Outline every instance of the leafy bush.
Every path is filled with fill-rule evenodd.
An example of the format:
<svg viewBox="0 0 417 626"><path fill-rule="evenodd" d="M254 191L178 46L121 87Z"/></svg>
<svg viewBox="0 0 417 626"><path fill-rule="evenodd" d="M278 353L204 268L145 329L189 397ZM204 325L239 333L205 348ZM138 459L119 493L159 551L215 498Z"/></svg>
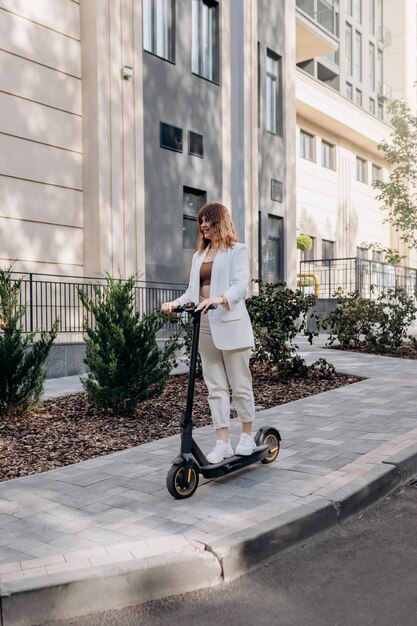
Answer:
<svg viewBox="0 0 417 626"><path fill-rule="evenodd" d="M321 323L322 327L331 331L328 342L331 346L337 339L342 348L355 347L362 345L375 352L386 353L392 352L401 346L407 335L407 331L416 316L417 310L413 298L402 288L390 288L383 292L375 299L365 299L356 291L344 295L339 289L334 295L339 299L336 309L323 319Z"/></svg>
<svg viewBox="0 0 417 626"><path fill-rule="evenodd" d="M90 373L83 383L90 401L98 406L125 414L133 413L138 402L156 397L162 393L165 388L173 362L173 355L179 343L176 336L166 342L163 348L159 348L156 341L156 334L167 321L158 311L142 316L135 310L135 275L125 281L115 280L107 276L106 286L94 286L95 299L90 299L80 288L79 293L82 303L94 317L95 323L93 327L86 321L84 326L86 335L86 356L85 363L90 367Z"/></svg>
<svg viewBox="0 0 417 626"><path fill-rule="evenodd" d="M294 291L286 287L285 283L280 282L273 284L258 280L253 281L259 285L259 293L249 298L246 303L253 326L255 338L255 348L253 358L259 361L268 362L278 367L279 376L285 378L292 376L305 376L309 369L305 362L299 355L295 354L298 347L293 342L297 334L303 334L307 336L310 344L317 333L307 329L307 317L316 318L316 314L310 312L310 308L315 305L315 298L312 294L305 296L300 290Z"/></svg>
<svg viewBox="0 0 417 626"><path fill-rule="evenodd" d="M300 234L297 238L297 248L303 251L307 251L311 250L313 246L313 242L312 238L308 235L304 234Z"/></svg>
<svg viewBox="0 0 417 626"><path fill-rule="evenodd" d="M44 364L58 331L58 320L51 331L41 333L39 339L31 344L35 336L35 332L24 334L21 322L27 306L18 303L22 280L13 281L12 276L12 266L7 269L0 269L0 415L12 414L19 415L32 411L39 406L46 374Z"/></svg>
<svg viewBox="0 0 417 626"><path fill-rule="evenodd" d="M187 366L190 366L191 356L191 351L193 335L193 318L188 315L186 317L180 316L172 318L173 322L178 324L180 335L180 345L186 355L184 361ZM202 365L200 353L197 353L196 368L196 377L201 378L203 373L202 370Z"/></svg>

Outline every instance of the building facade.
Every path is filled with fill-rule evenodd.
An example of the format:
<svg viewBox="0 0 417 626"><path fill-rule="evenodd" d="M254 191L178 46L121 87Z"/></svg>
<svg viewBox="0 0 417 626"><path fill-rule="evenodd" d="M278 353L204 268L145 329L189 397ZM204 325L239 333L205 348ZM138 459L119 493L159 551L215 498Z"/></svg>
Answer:
<svg viewBox="0 0 417 626"><path fill-rule="evenodd" d="M0 53L0 261L4 266L16 259L16 270L68 276L94 276L105 273L124 277L136 273L149 282L182 284L187 276L196 236L196 215L203 202L220 200L230 208L241 240L250 245L252 277L272 281L283 279L295 286L298 264L296 234L307 233L315 240L311 255L320 258L356 256L363 241L389 246L396 242L377 205L371 181L387 174L387 167L376 145L390 134L385 105L390 91L416 104L416 88L410 85L416 70L415 0L288 0L272 3L262 0L78 0L0 0L0 32L3 44ZM403 74L394 67L405 67Z"/></svg>
<svg viewBox="0 0 417 626"><path fill-rule="evenodd" d="M252 274L278 279L295 273L295 251L286 243L295 237L293 172L295 157L293 133L294 119L294 41L284 24L294 22L294 3L276 3L271 10L267 1L163 0L44 0L32 4L22 0L0 0L0 31L2 35L0 94L2 109L0 136L0 258L4 265L16 258L16 270L64 275L89 276L105 273L123 277L136 273L148 281L176 283L185 281L196 239L196 215L203 202L220 200L230 208L241 240L246 241L252 252Z"/></svg>

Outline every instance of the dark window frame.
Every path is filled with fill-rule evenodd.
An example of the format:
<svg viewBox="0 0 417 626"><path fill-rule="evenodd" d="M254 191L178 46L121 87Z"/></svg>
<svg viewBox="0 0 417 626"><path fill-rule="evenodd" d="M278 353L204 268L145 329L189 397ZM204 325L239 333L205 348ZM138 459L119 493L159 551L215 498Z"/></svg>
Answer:
<svg viewBox="0 0 417 626"><path fill-rule="evenodd" d="M148 0L152 3L151 10L151 42L150 49L145 47L145 30L146 26L145 21L145 14L143 13L142 21L143 37L143 48L145 52L158 58L173 64L176 64L176 0L169 0L171 5L171 21L168 27L168 36L169 40L168 47L168 56L163 56L156 51L156 22L157 18L155 8L155 0Z"/></svg>
<svg viewBox="0 0 417 626"><path fill-rule="evenodd" d="M197 50L195 50L193 42L194 32L192 32L191 53L192 57L191 62L191 68L192 74L215 84L220 85L220 4L218 0L192 0L192 14L197 2L198 4L198 27L199 31L195 35L197 38ZM203 5L213 10L212 51L212 72L210 77L203 73L203 54L201 36L201 18ZM194 66L195 58L195 54L197 54L197 67ZM194 26L192 18L192 30Z"/></svg>
<svg viewBox="0 0 417 626"><path fill-rule="evenodd" d="M167 123L160 121L160 147L169 150L180 153L184 152L183 151L183 129ZM179 133L181 137L181 147L175 147L167 143L164 143L163 139L164 135L164 129L175 129L175 131L180 131Z"/></svg>
<svg viewBox="0 0 417 626"><path fill-rule="evenodd" d="M282 57L272 50L268 48L266 49L265 64L265 128L267 132L273 135L282 136L283 130L283 113L282 90ZM272 81L274 87L275 99L275 129L268 128L269 119L267 114L268 108L267 88L268 80ZM268 72L267 67L268 58L277 63L276 64L277 72L276 76Z"/></svg>
<svg viewBox="0 0 417 626"><path fill-rule="evenodd" d="M189 146L188 152L190 155L199 157L200 158L204 158L204 148L203 135L194 131L190 130L188 132L188 148ZM191 149L193 139L192 138L192 134L193 136L201 138L201 153L197 151L192 150L192 147Z"/></svg>

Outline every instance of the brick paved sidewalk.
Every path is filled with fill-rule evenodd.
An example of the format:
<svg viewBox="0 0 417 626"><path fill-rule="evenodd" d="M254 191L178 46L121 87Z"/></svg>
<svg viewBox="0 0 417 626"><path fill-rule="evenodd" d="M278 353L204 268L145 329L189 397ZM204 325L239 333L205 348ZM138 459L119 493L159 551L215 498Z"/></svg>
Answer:
<svg viewBox="0 0 417 626"><path fill-rule="evenodd" d="M321 356L334 363L338 371L368 377L365 381L257 413L257 426L270 423L280 430L283 442L278 462L270 465L257 465L225 478L202 482L195 495L187 501L174 501L165 488L166 474L179 449L179 435L64 468L6 482L0 484L0 583L6 583L28 577L89 568L97 564L138 559L165 551L193 551L242 531L302 505L331 501L333 492L357 478L362 477L396 452L417 443L417 361L325 350L301 342L301 352L311 362ZM205 451L212 445L213 435L211 427L203 427L195 435ZM234 444L238 438L239 425L235 419L230 436Z"/></svg>

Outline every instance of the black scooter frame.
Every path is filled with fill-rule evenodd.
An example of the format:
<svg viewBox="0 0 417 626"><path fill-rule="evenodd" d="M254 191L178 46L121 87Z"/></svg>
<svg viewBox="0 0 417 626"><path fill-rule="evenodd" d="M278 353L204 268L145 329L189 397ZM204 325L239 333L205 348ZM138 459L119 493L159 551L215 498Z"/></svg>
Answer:
<svg viewBox="0 0 417 626"><path fill-rule="evenodd" d="M267 427L262 428L256 433L255 440L258 446L250 456L235 456L228 458L217 464L210 464L202 451L193 438L193 423L192 418L195 384L197 359L201 317L201 311L196 309L195 303L189 303L183 307L173 308L173 313L181 313L185 311L193 317L193 329L186 406L182 416L181 425L181 446L180 453L173 462L173 466L185 465L181 480L183 488L187 486L191 468L196 464L199 472L206 478L220 477L262 460L274 453L275 449L270 445L258 445L263 439L264 432L273 430L278 443L281 439L278 430ZM211 305L210 309L215 309L218 305Z"/></svg>

